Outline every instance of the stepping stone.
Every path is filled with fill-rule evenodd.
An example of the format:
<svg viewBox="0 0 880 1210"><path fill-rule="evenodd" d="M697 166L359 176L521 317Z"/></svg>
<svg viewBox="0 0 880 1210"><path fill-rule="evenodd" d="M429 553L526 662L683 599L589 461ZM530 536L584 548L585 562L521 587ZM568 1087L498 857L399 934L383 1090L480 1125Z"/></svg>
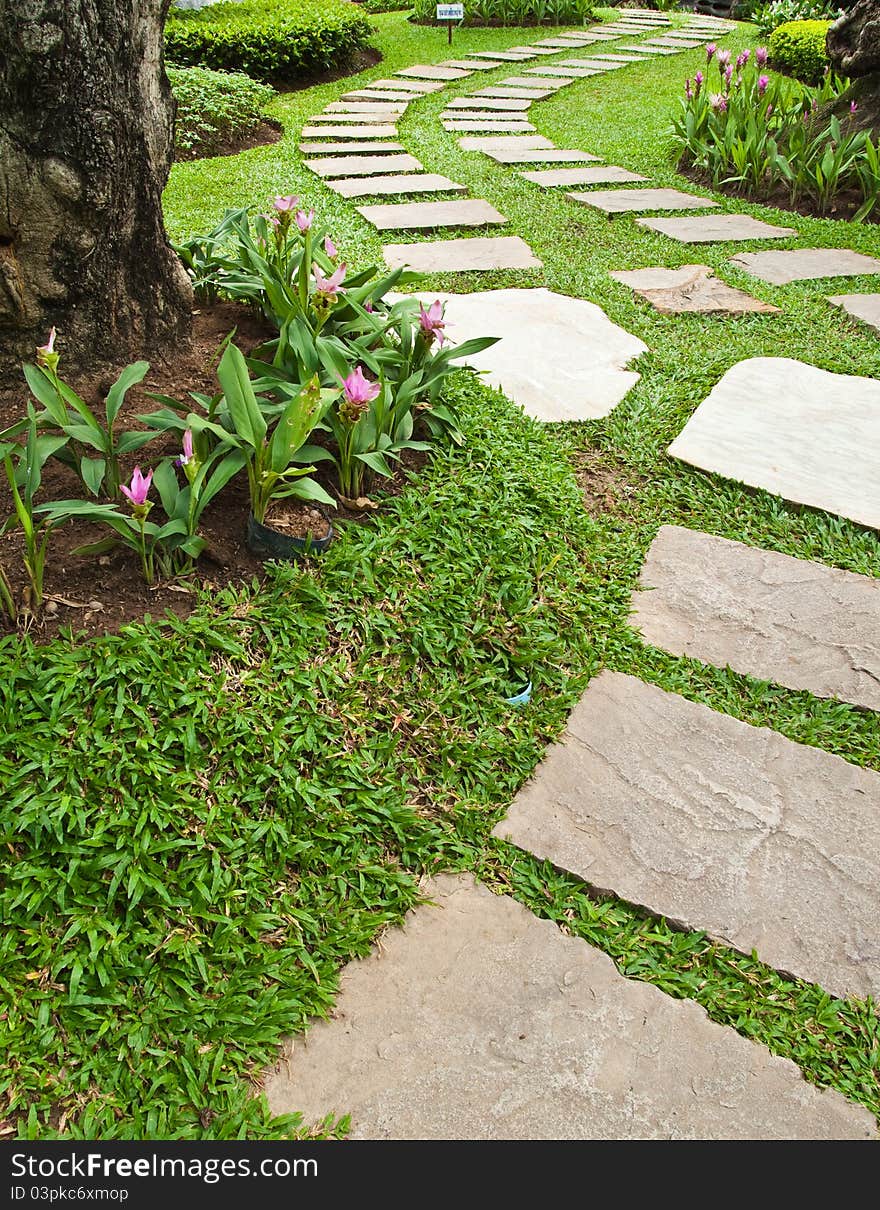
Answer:
<svg viewBox="0 0 880 1210"><path fill-rule="evenodd" d="M399 111L388 109L373 111L368 108L361 112L335 112L318 114L307 120L313 124L347 125L368 124L392 124L402 115Z"/></svg>
<svg viewBox="0 0 880 1210"><path fill-rule="evenodd" d="M554 89L549 88L543 89L539 88L533 89L522 87L494 87L490 86L473 94L475 98L517 99L526 100L532 102L547 98L553 95Z"/></svg>
<svg viewBox="0 0 880 1210"><path fill-rule="evenodd" d="M383 247L384 259L390 268L406 267L420 273L439 273L541 268L543 264L520 237L486 237L391 245Z"/></svg>
<svg viewBox="0 0 880 1210"><path fill-rule="evenodd" d="M622 64L626 64L640 61L638 56L614 53L596 53L591 57L596 61L600 63L612 62Z"/></svg>
<svg viewBox="0 0 880 1210"><path fill-rule="evenodd" d="M536 78L551 77L559 77L564 79L566 83L571 83L578 78L585 78L597 74L601 74L601 68L587 69L588 68L559 67L547 66L525 69L531 73L535 73Z"/></svg>
<svg viewBox="0 0 880 1210"><path fill-rule="evenodd" d="M657 49L646 44L642 43L643 44L623 45L620 48L622 51L635 54L636 52L642 60L646 59L655 54Z"/></svg>
<svg viewBox="0 0 880 1210"><path fill-rule="evenodd" d="M872 294L847 294L829 297L830 302L843 308L847 314L880 332L880 293Z"/></svg>
<svg viewBox="0 0 880 1210"><path fill-rule="evenodd" d="M799 234L794 229L770 225L744 214L711 214L703 216L659 218L640 218L635 220L638 225L653 230L684 243L727 242L738 240L777 239L787 238Z"/></svg>
<svg viewBox="0 0 880 1210"><path fill-rule="evenodd" d="M367 176L373 175L382 176L407 172L420 172L424 166L414 157L406 153L398 155L354 156L327 157L305 161L305 166L322 178L333 178Z"/></svg>
<svg viewBox="0 0 880 1210"><path fill-rule="evenodd" d="M334 154L348 156L356 154L361 155L379 155L391 153L404 153L405 149L401 144L394 142L373 142L341 141L339 142L307 142L299 144L299 151L304 155L312 155L317 154L322 156Z"/></svg>
<svg viewBox="0 0 880 1210"><path fill-rule="evenodd" d="M880 878L880 776L812 746L798 744L769 729L752 726L630 676L606 670L593 680L569 718L564 736L548 754L493 833L601 888L694 930L702 931L786 973L818 984L836 997L876 995L880 988Z"/></svg>
<svg viewBox="0 0 880 1210"><path fill-rule="evenodd" d="M543 289L505 289L458 295L439 295L447 303L446 314L457 343L482 334L500 337L499 343L466 360L466 364L487 375L486 382L502 391L530 416L546 422L591 420L607 416L639 379L639 374L623 368L646 351L644 343L610 321L596 304ZM419 295L426 304L438 296Z"/></svg>
<svg viewBox="0 0 880 1210"><path fill-rule="evenodd" d="M408 91L413 93L428 94L441 90L447 86L444 82L434 82L423 80L396 77L387 79L372 81L369 88L383 88Z"/></svg>
<svg viewBox="0 0 880 1210"><path fill-rule="evenodd" d="M559 66L569 69L584 70L588 70L594 73L616 70L620 69L624 65L618 62L609 61L591 57L587 59L579 58L559 61Z"/></svg>
<svg viewBox="0 0 880 1210"><path fill-rule="evenodd" d="M465 151L526 150L554 149L552 141L541 135L501 135L484 137L476 136L465 136L458 139L460 148Z"/></svg>
<svg viewBox="0 0 880 1210"><path fill-rule="evenodd" d="M341 100L330 104L325 107L324 113L360 115L379 112L397 116L403 115L410 103L408 98L396 103L380 100L375 101L364 98L352 100Z"/></svg>
<svg viewBox="0 0 880 1210"><path fill-rule="evenodd" d="M417 65L402 69L394 73L395 78L408 78L423 79L435 81L451 81L469 77L471 72L460 69L435 65Z"/></svg>
<svg viewBox="0 0 880 1210"><path fill-rule="evenodd" d="M318 125L305 127L301 132L302 138L333 138L338 140L348 138L355 140L378 139L393 139L397 134L396 126L380 124L372 125L368 124L347 126L343 124L336 125Z"/></svg>
<svg viewBox="0 0 880 1210"><path fill-rule="evenodd" d="M472 109L476 106L485 111L515 111L526 112L532 103L532 98L516 98L480 97L479 101L474 97L462 97L454 99L448 103L447 110L464 109Z"/></svg>
<svg viewBox="0 0 880 1210"><path fill-rule="evenodd" d="M599 167L564 168L521 172L520 175L523 179L544 187L553 187L571 185L606 184L604 183L644 181L646 178L614 165L604 165Z"/></svg>
<svg viewBox="0 0 880 1210"><path fill-rule="evenodd" d="M763 302L715 277L710 267L699 265L689 265L676 269L658 267L626 272L611 272L611 277L629 287L638 295L646 300L661 314L694 313L731 316L752 313L779 313L779 308Z"/></svg>
<svg viewBox="0 0 880 1210"><path fill-rule="evenodd" d="M401 101L409 103L418 97L408 91L393 89L362 89L343 94L342 100L353 101Z"/></svg>
<svg viewBox="0 0 880 1210"><path fill-rule="evenodd" d="M659 46L646 42L641 45L640 49L646 54L661 56L672 55L679 53L678 48L674 48ZM632 50L637 48L631 47L623 47L620 49Z"/></svg>
<svg viewBox="0 0 880 1210"><path fill-rule="evenodd" d="M568 195L571 199L593 207L609 214L641 211L664 210L700 209L716 207L718 203L711 199L685 193L674 189L659 188L614 190L585 193L572 193Z"/></svg>
<svg viewBox="0 0 880 1210"><path fill-rule="evenodd" d="M474 57L495 60L502 62L518 62L527 60L534 57L534 52L530 51L517 51L509 50L504 52L474 52Z"/></svg>
<svg viewBox="0 0 880 1210"><path fill-rule="evenodd" d="M819 248L815 249L804 248L787 251L774 251L740 254L731 258L732 263L771 284L782 285L797 281L818 278L844 277L880 273L880 260L867 255L844 249Z"/></svg>
<svg viewBox="0 0 880 1210"><path fill-rule="evenodd" d="M504 64L500 61L493 61L488 59L484 59L468 58L470 59L452 60L443 61L442 66L455 68L467 71L484 70L491 70Z"/></svg>
<svg viewBox="0 0 880 1210"><path fill-rule="evenodd" d="M700 405L668 450L670 455L697 467L776 494L792 502L828 511L875 529L880 527L880 382L870 378L836 374L787 358L752 358L732 366Z"/></svg>
<svg viewBox="0 0 880 1210"><path fill-rule="evenodd" d="M414 173L407 175L379 176L327 181L327 186L341 196L348 198L367 196L392 195L445 192L467 193L467 187L457 183L442 175L429 173Z"/></svg>
<svg viewBox="0 0 880 1210"><path fill-rule="evenodd" d="M681 39L676 39L667 37L647 44L654 46L673 48L676 50L682 50L698 48L703 46L702 40L692 39L687 40Z"/></svg>
<svg viewBox="0 0 880 1210"><path fill-rule="evenodd" d="M571 39L557 38L545 39L534 44L537 47L544 47L558 49L564 49L570 47L572 43Z"/></svg>
<svg viewBox="0 0 880 1210"><path fill-rule="evenodd" d="M469 226L501 225L507 222L506 218L487 202L480 199L461 200L358 206L358 212L378 230L409 229L428 229Z"/></svg>
<svg viewBox="0 0 880 1210"><path fill-rule="evenodd" d="M538 90L554 92L566 86L566 81L557 79L538 80L528 76L511 76L502 81L500 87L511 87L536 91Z"/></svg>
<svg viewBox="0 0 880 1210"><path fill-rule="evenodd" d="M370 955L343 968L334 1015L285 1043L282 1060L264 1081L272 1114L303 1113L305 1126L351 1113L351 1139L437 1140L876 1139L877 1127L868 1109L846 1101L838 1092L808 1084L795 1064L709 1018L693 1000L671 998L652 985L622 976L606 954L533 914L509 896L495 895L467 874L438 876L423 889L431 901L409 912L403 927L388 930Z"/></svg>
<svg viewBox="0 0 880 1210"><path fill-rule="evenodd" d="M794 689L880 711L880 579L845 571L676 526L662 526L651 547L641 573L640 590L633 594L633 626L640 630L645 641L654 647Z"/></svg>
<svg viewBox="0 0 880 1210"><path fill-rule="evenodd" d="M534 125L527 122L517 122L505 120L491 121L485 119L481 121L453 120L445 120L442 127L448 132L469 132L476 133L481 131L490 132L504 132L535 131Z"/></svg>
<svg viewBox="0 0 880 1210"><path fill-rule="evenodd" d="M575 150L552 149L547 151L531 150L509 150L487 151L483 153L495 161L502 164L537 163L577 163L596 162L600 161L601 157Z"/></svg>
<svg viewBox="0 0 880 1210"><path fill-rule="evenodd" d="M440 113L440 117L443 122L461 122L465 121L473 123L512 123L518 128L535 129L530 124L527 110L515 111L493 111L474 108L472 109L446 109Z"/></svg>

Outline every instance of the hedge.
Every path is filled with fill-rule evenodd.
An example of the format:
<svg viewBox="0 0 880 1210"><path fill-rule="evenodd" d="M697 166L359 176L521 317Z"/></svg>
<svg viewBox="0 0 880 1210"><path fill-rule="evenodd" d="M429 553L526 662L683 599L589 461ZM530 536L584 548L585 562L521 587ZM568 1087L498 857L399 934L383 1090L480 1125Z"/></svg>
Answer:
<svg viewBox="0 0 880 1210"><path fill-rule="evenodd" d="M177 104L175 127L175 148L179 152L209 156L227 143L248 133L260 124L265 107L275 95L273 88L242 73L221 72L199 67L175 67L168 65L168 76Z"/></svg>
<svg viewBox="0 0 880 1210"><path fill-rule="evenodd" d="M465 0L465 26L529 26L546 24L551 26L584 24L593 18L593 5L590 0ZM433 23L435 18L436 0L415 0L412 21L421 24Z"/></svg>
<svg viewBox="0 0 880 1210"><path fill-rule="evenodd" d="M815 84L819 82L829 64L826 48L826 36L830 22L821 20L789 22L780 26L771 34L768 44L771 64L779 70L783 71L808 84Z"/></svg>
<svg viewBox="0 0 880 1210"><path fill-rule="evenodd" d="M202 10L172 10L165 29L166 55L170 63L245 73L259 80L293 82L347 66L354 55L368 45L371 27L367 16L355 5L344 0L243 0L239 3L221 3Z"/></svg>

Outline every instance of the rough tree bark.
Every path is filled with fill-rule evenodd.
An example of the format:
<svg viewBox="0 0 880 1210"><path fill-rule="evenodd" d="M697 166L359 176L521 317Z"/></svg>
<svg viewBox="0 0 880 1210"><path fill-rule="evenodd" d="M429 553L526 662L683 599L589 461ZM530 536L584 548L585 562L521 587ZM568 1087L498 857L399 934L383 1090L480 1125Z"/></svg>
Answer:
<svg viewBox="0 0 880 1210"><path fill-rule="evenodd" d="M161 195L171 165L174 105L162 60L162 33L170 0L0 0L0 365L3 369L44 342L49 326L56 324L66 368L107 360L117 362L187 336L191 316L191 290L182 266L168 245L162 220Z"/></svg>
<svg viewBox="0 0 880 1210"><path fill-rule="evenodd" d="M838 113L848 113L851 102L856 101L857 108L852 120L855 128L880 131L880 0L859 0L831 26L826 37L826 48L833 69L838 73L851 79L851 85L833 108Z"/></svg>

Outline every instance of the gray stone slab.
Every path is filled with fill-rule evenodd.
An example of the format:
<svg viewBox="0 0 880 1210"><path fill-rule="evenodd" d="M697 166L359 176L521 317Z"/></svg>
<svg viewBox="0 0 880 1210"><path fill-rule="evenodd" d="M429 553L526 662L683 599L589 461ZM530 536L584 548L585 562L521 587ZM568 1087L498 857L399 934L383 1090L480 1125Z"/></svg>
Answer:
<svg viewBox="0 0 880 1210"><path fill-rule="evenodd" d="M429 94L441 90L446 87L446 83L442 81L431 81L400 77L371 81L368 87L373 88L385 88L397 90L403 90L418 94Z"/></svg>
<svg viewBox="0 0 880 1210"><path fill-rule="evenodd" d="M792 502L826 510L872 528L880 528L880 382L869 378L835 374L788 358L752 358L732 366L703 401L668 450L671 455L700 468L779 495Z"/></svg>
<svg viewBox="0 0 880 1210"><path fill-rule="evenodd" d="M369 114L381 113L394 117L402 116L409 104L408 100L393 102L382 100L373 101L366 98L347 100L343 99L325 106L324 116L344 114L354 117Z"/></svg>
<svg viewBox="0 0 880 1210"><path fill-rule="evenodd" d="M402 69L394 73L395 78L406 78L423 79L435 81L452 81L468 77L471 73L470 71L436 65L417 65Z"/></svg>
<svg viewBox="0 0 880 1210"><path fill-rule="evenodd" d="M779 285L802 280L821 278L843 277L880 273L880 260L866 255L845 249L800 248L791 250L744 253L731 258L733 263L765 281Z"/></svg>
<svg viewBox="0 0 880 1210"><path fill-rule="evenodd" d="M536 46L557 49L565 49L572 45L572 39L553 38L544 39L534 44Z"/></svg>
<svg viewBox="0 0 880 1210"><path fill-rule="evenodd" d="M592 59L601 63L612 62L622 64L626 64L640 61L638 56L616 53L612 52L602 53L597 52L592 55Z"/></svg>
<svg viewBox="0 0 880 1210"><path fill-rule="evenodd" d="M457 342L484 335L500 337L498 344L466 360L466 364L486 375L487 383L502 390L530 416L546 422L579 421L604 417L619 403L638 380L639 374L624 367L647 350L643 342L612 322L596 304L542 289L508 289L439 296L446 304L446 315ZM438 296L420 296L426 304Z"/></svg>
<svg viewBox="0 0 880 1210"><path fill-rule="evenodd" d="M656 52L656 48L640 43L642 44L623 45L619 48L624 52L638 54L641 59L647 59Z"/></svg>
<svg viewBox="0 0 880 1210"><path fill-rule="evenodd" d="M641 573L640 588L633 596L633 624L651 646L798 690L880 711L880 580L676 526L663 526L652 544Z"/></svg>
<svg viewBox="0 0 880 1210"><path fill-rule="evenodd" d="M753 313L779 313L779 309L727 284L714 276L711 268L701 265L687 265L676 269L657 267L633 271L611 272L611 277L627 286L650 303L661 314L694 313L731 316Z"/></svg>
<svg viewBox="0 0 880 1210"><path fill-rule="evenodd" d="M585 70L593 73L617 70L624 66L620 62L604 60L593 57L585 59L581 58L562 60L557 65L567 70L571 69L579 71Z"/></svg>
<svg viewBox="0 0 880 1210"><path fill-rule="evenodd" d="M443 61L440 65L468 71L491 70L503 65L503 61L495 61L488 59L469 58L467 59L454 59Z"/></svg>
<svg viewBox="0 0 880 1210"><path fill-rule="evenodd" d="M591 167L552 169L520 172L520 176L527 181L546 187L633 182L644 181L646 178L615 165L605 165L600 167Z"/></svg>
<svg viewBox="0 0 880 1210"><path fill-rule="evenodd" d="M489 86L474 93L473 98L519 99L532 102L552 96L554 89L544 88L510 87L499 86L495 87Z"/></svg>
<svg viewBox="0 0 880 1210"><path fill-rule="evenodd" d="M562 742L555 744L493 834L630 901L692 929L700 929L788 974L820 984L835 996L876 996L880 988L880 776L814 747L797 744L769 729L755 727L624 674L605 671L594 679L570 716Z"/></svg>
<svg viewBox="0 0 880 1210"><path fill-rule="evenodd" d="M511 87L537 90L556 91L566 86L566 81L554 78L550 78L543 81L529 76L510 76L501 82L501 87Z"/></svg>
<svg viewBox="0 0 880 1210"><path fill-rule="evenodd" d="M528 60L536 56L534 51L517 51L509 50L502 52L474 52L474 57L491 59L503 62L520 62Z"/></svg>
<svg viewBox="0 0 880 1210"><path fill-rule="evenodd" d="M500 135L496 136L465 136L458 139L460 149L467 151L515 150L548 150L554 147L552 141L541 135Z"/></svg>
<svg viewBox="0 0 880 1210"><path fill-rule="evenodd" d="M488 97L480 95L455 98L448 103L446 107L447 111L454 111L460 109L471 111L477 110L488 111L523 112L527 111L532 103L533 98L494 97Z"/></svg>
<svg viewBox="0 0 880 1210"><path fill-rule="evenodd" d="M872 294L846 294L829 297L829 301L835 305L840 306L849 316L862 322L880 333L880 292Z"/></svg>
<svg viewBox="0 0 880 1210"><path fill-rule="evenodd" d="M398 111L388 108L374 111L366 107L363 111L352 112L348 111L327 112L316 115L308 119L307 125L320 125L327 124L336 127L363 124L369 125L394 123L402 115Z"/></svg>
<svg viewBox="0 0 880 1210"><path fill-rule="evenodd" d="M839 1093L807 1084L795 1064L714 1021L692 1000L673 999L649 984L624 978L604 953L533 914L509 896L496 895L466 874L438 876L423 889L429 901L409 913L402 928L388 930L372 954L343 968L334 1014L286 1043L280 1063L264 1082L272 1113L302 1112L306 1126L351 1113L351 1139L505 1140L758 1139L875 1139L877 1128L868 1110L847 1102Z"/></svg>
<svg viewBox="0 0 880 1210"><path fill-rule="evenodd" d="M343 94L342 100L355 101L403 101L410 102L417 99L420 94L414 94L407 90L399 89L366 89L356 90Z"/></svg>
<svg viewBox="0 0 880 1210"><path fill-rule="evenodd" d="M485 154L498 163L507 164L538 163L586 163L599 161L600 157L576 150L552 149L544 151L523 149L519 151L511 150L486 151Z"/></svg>
<svg viewBox="0 0 880 1210"><path fill-rule="evenodd" d="M305 161L305 166L323 178L334 178L368 176L372 175L381 176L396 175L409 172L418 172L422 170L422 164L414 157L405 153L400 155L350 156L340 156L324 157Z"/></svg>
<svg viewBox="0 0 880 1210"><path fill-rule="evenodd" d="M671 48L678 50L696 49L703 46L702 39L676 39L668 37L647 43L650 45Z"/></svg>
<svg viewBox="0 0 880 1210"><path fill-rule="evenodd" d="M360 156L405 153L405 148L399 143L387 141L378 141L372 142L351 140L332 142L307 142L299 144L299 151L304 155L319 155Z"/></svg>
<svg viewBox="0 0 880 1210"><path fill-rule="evenodd" d="M535 73L535 77L540 79L556 77L563 78L567 83L571 83L578 78L585 78L601 73L603 69L597 68L593 69L585 68L565 68L557 66L546 65L541 67L525 69L531 73Z"/></svg>
<svg viewBox="0 0 880 1210"><path fill-rule="evenodd" d="M607 214L613 214L629 212L671 210L706 209L715 207L719 204L710 198L700 197L677 190L665 188L649 188L645 189L611 190L568 194L571 199L598 209Z"/></svg>
<svg viewBox="0 0 880 1210"><path fill-rule="evenodd" d="M388 245L383 248L384 261L392 268L407 267L423 273L473 272L513 269L541 268L542 263L520 237L485 237L405 244Z"/></svg>
<svg viewBox="0 0 880 1210"><path fill-rule="evenodd" d="M326 181L328 187L341 196L348 198L388 195L400 195L443 192L467 193L467 187L453 181L443 175L430 173L412 173L405 175L373 176L362 176L358 178Z"/></svg>
<svg viewBox="0 0 880 1210"><path fill-rule="evenodd" d="M683 243L726 242L744 240L782 239L797 235L797 231L791 228L770 225L745 214L711 214L698 216L676 217L640 218L635 220L638 225L658 232Z"/></svg>
<svg viewBox="0 0 880 1210"><path fill-rule="evenodd" d="M506 120L494 120L484 119L478 120L448 119L443 121L443 129L452 133L506 132L535 131L534 125L527 122L517 122Z"/></svg>
<svg viewBox="0 0 880 1210"><path fill-rule="evenodd" d="M378 230L411 229L428 229L493 225L501 225L507 222L506 218L485 200L469 198L460 200L368 205L357 207L360 214Z"/></svg>
<svg viewBox="0 0 880 1210"><path fill-rule="evenodd" d="M343 124L325 125L318 125L306 126L301 132L301 136L305 139L316 139L325 138L340 141L346 138L353 140L364 141L370 139L382 139L387 140L396 138L397 132L395 125L376 124L372 125L368 124L347 126Z"/></svg>

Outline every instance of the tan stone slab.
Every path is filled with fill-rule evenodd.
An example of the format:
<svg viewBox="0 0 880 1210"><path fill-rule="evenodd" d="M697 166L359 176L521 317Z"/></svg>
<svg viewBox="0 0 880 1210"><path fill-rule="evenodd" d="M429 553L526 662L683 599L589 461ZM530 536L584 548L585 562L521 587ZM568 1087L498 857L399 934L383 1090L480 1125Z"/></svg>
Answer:
<svg viewBox="0 0 880 1210"><path fill-rule="evenodd" d="M357 207L359 213L380 231L399 229L417 229L424 230L440 228L501 225L507 222L506 218L487 202L481 199L468 198L461 200L368 205Z"/></svg>
<svg viewBox="0 0 880 1210"><path fill-rule="evenodd" d="M414 94L407 90L399 89L366 89L356 90L343 94L342 100L353 101L404 101L409 103L417 99L419 94Z"/></svg>
<svg viewBox="0 0 880 1210"><path fill-rule="evenodd" d="M559 61L558 66L567 70L571 69L579 71L584 70L595 73L611 71L619 69L624 65L618 62L604 60L592 57L586 59L580 58Z"/></svg>
<svg viewBox="0 0 880 1210"><path fill-rule="evenodd" d="M393 195L446 192L467 193L467 187L457 183L442 175L429 173L413 173L404 175L379 176L327 181L328 187L341 196L348 198L368 196Z"/></svg>
<svg viewBox="0 0 880 1210"><path fill-rule="evenodd" d="M689 265L676 269L658 267L633 271L611 272L611 277L629 287L638 295L648 301L661 314L694 313L731 316L752 313L779 313L779 309L727 284L714 276L712 269L701 265Z"/></svg>
<svg viewBox="0 0 880 1210"><path fill-rule="evenodd" d="M619 48L624 52L638 54L641 59L646 59L654 54L657 49L642 43L641 44L623 45Z"/></svg>
<svg viewBox="0 0 880 1210"><path fill-rule="evenodd" d="M698 39L676 39L667 37L653 42L649 42L648 45L659 47L673 48L679 50L695 49L703 46L702 40Z"/></svg>
<svg viewBox="0 0 880 1210"><path fill-rule="evenodd" d="M731 258L732 263L767 282L780 285L796 281L820 278L842 277L880 273L880 260L870 256L845 249L807 248L740 254Z"/></svg>
<svg viewBox="0 0 880 1210"><path fill-rule="evenodd" d="M461 149L467 151L522 150L531 150L552 149L554 145L551 140L539 135L508 135L504 136L466 136L459 138L458 142Z"/></svg>
<svg viewBox="0 0 880 1210"><path fill-rule="evenodd" d="M520 176L529 182L546 187L556 187L570 185L582 185L633 182L644 181L646 178L615 165L604 165L600 167L591 167L552 169L520 172Z"/></svg>
<svg viewBox="0 0 880 1210"><path fill-rule="evenodd" d="M327 125L319 125L306 126L301 132L301 136L305 139L331 138L338 141L347 138L354 140L381 139L387 140L396 138L397 132L395 125L378 124L374 125L367 124L347 126L343 124Z"/></svg>
<svg viewBox="0 0 880 1210"><path fill-rule="evenodd" d="M485 237L405 244L388 245L383 248L383 255L390 268L407 267L422 273L471 272L490 271L501 269L519 269L540 268L543 264L520 237Z"/></svg>
<svg viewBox="0 0 880 1210"><path fill-rule="evenodd" d="M502 62L518 62L525 61L534 57L534 52L530 51L517 51L509 50L502 52L475 52L473 57L490 59Z"/></svg>
<svg viewBox="0 0 880 1210"><path fill-rule="evenodd" d="M556 91L566 86L566 81L552 78L542 81L529 76L511 76L501 81L501 87L510 87L538 90Z"/></svg>
<svg viewBox="0 0 880 1210"><path fill-rule="evenodd" d="M651 912L707 933L785 973L817 983L836 996L877 996L880 983L880 776L814 747L797 744L769 729L755 727L624 674L606 671L593 680L570 716L562 741L554 745L493 833Z"/></svg>
<svg viewBox="0 0 880 1210"><path fill-rule="evenodd" d="M399 143L383 141L369 142L352 140L333 142L307 142L299 144L299 150L304 155L338 155L343 156L364 155L381 155L405 152L405 148Z"/></svg>
<svg viewBox="0 0 880 1210"><path fill-rule="evenodd" d="M700 468L779 495L792 502L826 510L872 528L880 528L880 382L869 378L840 375L788 358L752 358L732 366L701 403L669 450L670 455Z"/></svg>
<svg viewBox="0 0 880 1210"><path fill-rule="evenodd" d="M635 62L639 62L639 56L609 52L607 53L595 53L591 56L593 60L603 63L608 62L618 63L623 65Z"/></svg>
<svg viewBox="0 0 880 1210"><path fill-rule="evenodd" d="M510 87L500 86L494 87L490 86L473 93L474 98L519 99L532 102L544 99L553 95L554 89L548 88Z"/></svg>
<svg viewBox="0 0 880 1210"><path fill-rule="evenodd" d="M584 193L572 193L568 195L572 200L591 206L607 214L646 211L702 209L717 207L718 203L711 199L690 194L675 189L659 188L595 191Z"/></svg>
<svg viewBox="0 0 880 1210"><path fill-rule="evenodd" d="M448 119L443 121L443 129L452 133L506 132L535 131L534 125L527 122L518 122L503 120L493 121L485 119L469 121Z"/></svg>
<svg viewBox="0 0 880 1210"><path fill-rule="evenodd" d="M409 100L390 102L386 100L370 100L365 98L350 100L342 99L327 105L321 116L325 119L327 115L351 115L343 120L353 120L360 116L379 113L394 117L398 117L404 114L409 104ZM310 121L318 120L313 117Z"/></svg>
<svg viewBox="0 0 880 1210"><path fill-rule="evenodd" d="M281 1062L264 1082L272 1113L302 1112L306 1126L351 1113L351 1139L503 1140L758 1139L875 1139L877 1128L868 1110L847 1102L838 1092L806 1084L796 1065L714 1021L692 1000L673 999L649 984L624 978L604 953L533 914L509 896L496 896L467 874L438 876L423 889L429 901L409 913L402 928L388 930L370 955L343 968L334 1015L287 1042Z"/></svg>
<svg viewBox="0 0 880 1210"><path fill-rule="evenodd" d="M518 47L510 48L514 53L518 53L524 58L534 58L542 56L553 56L559 53L558 48L550 48L533 45L529 47Z"/></svg>
<svg viewBox="0 0 880 1210"><path fill-rule="evenodd" d="M541 40L533 45L539 47L544 47L558 49L564 49L569 47L573 44L571 39L555 38Z"/></svg>
<svg viewBox="0 0 880 1210"><path fill-rule="evenodd" d="M880 711L880 579L860 575L676 526L662 526L650 549L640 575L640 591L633 593L633 624L651 646L794 689Z"/></svg>
<svg viewBox="0 0 880 1210"><path fill-rule="evenodd" d="M635 220L638 225L656 231L680 242L689 243L724 242L744 240L780 239L798 235L795 229L770 225L745 214L712 214L707 215L680 217L639 218Z"/></svg>
<svg viewBox="0 0 880 1210"><path fill-rule="evenodd" d="M366 124L370 125L394 123L401 116L402 110L387 108L375 111L368 107L360 111L338 111L321 113L308 119L308 125L318 125L329 124L334 126Z"/></svg>
<svg viewBox="0 0 880 1210"><path fill-rule="evenodd" d="M563 78L567 83L571 83L578 78L586 78L602 72L601 68L590 69L586 68L567 68L547 65L541 67L525 69L530 73L535 73L536 78L555 77Z"/></svg>
<svg viewBox="0 0 880 1210"><path fill-rule="evenodd" d="M833 304L841 307L850 317L859 320L880 333L880 292L871 294L848 294L832 296L828 299Z"/></svg>
<svg viewBox="0 0 880 1210"><path fill-rule="evenodd" d="M480 96L459 97L450 101L446 107L447 111L454 111L458 109L488 111L523 112L527 111L532 103L533 98L490 97Z"/></svg>
<svg viewBox="0 0 880 1210"><path fill-rule="evenodd" d="M624 368L647 349L644 343L613 323L596 304L543 289L508 289L438 296L446 303L446 316L457 343L483 334L500 337L499 343L466 360L466 364L486 375L487 383L502 390L531 417L547 422L578 421L603 417L610 413L639 379L638 373ZM439 295L420 295L426 305Z"/></svg>
<svg viewBox="0 0 880 1210"><path fill-rule="evenodd" d="M435 65L417 65L394 72L395 77L423 79L435 81L452 81L468 77L472 73L460 69Z"/></svg>
<svg viewBox="0 0 880 1210"><path fill-rule="evenodd" d="M384 88L407 91L427 95L446 88L446 83L442 81L431 81L398 77L393 77L388 79L373 80L367 87L374 88Z"/></svg>
<svg viewBox="0 0 880 1210"><path fill-rule="evenodd" d="M379 176L422 171L422 164L414 157L405 153L400 155L372 156L351 156L325 157L305 161L305 166L318 175L324 178L333 178L367 176L374 175Z"/></svg>
<svg viewBox="0 0 880 1210"><path fill-rule="evenodd" d="M467 71L484 70L491 70L503 65L502 61L486 59L469 58L467 59L454 59L443 61L441 66L456 68Z"/></svg>
<svg viewBox="0 0 880 1210"><path fill-rule="evenodd" d="M486 151L485 154L498 163L507 164L534 163L577 163L598 162L601 157L576 150L552 149L544 151L523 149L519 151L511 150Z"/></svg>

